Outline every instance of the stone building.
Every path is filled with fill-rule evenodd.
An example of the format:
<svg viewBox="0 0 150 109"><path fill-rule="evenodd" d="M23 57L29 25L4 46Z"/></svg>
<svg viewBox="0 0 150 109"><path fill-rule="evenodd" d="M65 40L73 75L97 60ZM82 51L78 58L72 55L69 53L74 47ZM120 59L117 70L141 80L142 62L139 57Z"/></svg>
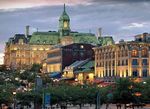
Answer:
<svg viewBox="0 0 150 109"><path fill-rule="evenodd" d="M87 60L76 61L70 65L66 67L65 67L63 75L63 78L69 79L72 78L77 82L81 84L83 84L85 82L90 83L94 82L94 60L90 59L85 59Z"/></svg>
<svg viewBox="0 0 150 109"><path fill-rule="evenodd" d="M67 13L64 4L64 9L62 14L59 19L59 27L58 31L50 31L46 32L38 31L31 34L33 35L29 35L29 26L26 27L26 34L15 34L14 37L9 38L9 39L6 43L5 49L4 64L9 67L12 68L18 68L22 69L27 68L32 66L32 64L36 63L40 64L47 58L47 54L53 46L58 45L63 45L63 46L74 43L81 43L99 45L97 44L104 45L99 43L104 42L100 40L94 35L96 34L88 33L81 33L74 31L71 30L70 25L70 18ZM112 39L108 41L113 43L113 39ZM106 38L102 38L103 41Z"/></svg>
<svg viewBox="0 0 150 109"><path fill-rule="evenodd" d="M70 65L76 61L79 61L84 60L90 58L94 59L94 52L92 48L94 47L93 45L89 44L74 43L74 44L67 45L63 46L59 45L61 46L54 46L48 53L47 58L43 64L43 69L45 73L50 73L57 72L62 73L65 67Z"/></svg>
<svg viewBox="0 0 150 109"><path fill-rule="evenodd" d="M105 81L112 81L116 78L121 77L132 77L145 78L149 76L150 76L150 44L149 42L150 34L143 33L145 34L135 36L135 41L126 42L122 41L120 43L106 46L96 47L94 48L95 56L95 76L99 78L101 78Z"/></svg>

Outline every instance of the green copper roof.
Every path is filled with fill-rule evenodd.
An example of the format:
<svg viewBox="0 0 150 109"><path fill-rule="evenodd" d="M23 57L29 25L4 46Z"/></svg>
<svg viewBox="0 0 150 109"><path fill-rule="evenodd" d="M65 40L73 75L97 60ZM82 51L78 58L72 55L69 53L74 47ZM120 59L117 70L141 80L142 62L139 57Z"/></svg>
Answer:
<svg viewBox="0 0 150 109"><path fill-rule="evenodd" d="M69 20L70 22L70 19L67 13L66 14L65 3L64 6L64 10L62 14L59 19L60 20Z"/></svg>
<svg viewBox="0 0 150 109"><path fill-rule="evenodd" d="M57 32L35 32L32 34L32 38L31 36L29 43L32 44L48 44L53 45L58 43L59 37L59 33Z"/></svg>
<svg viewBox="0 0 150 109"><path fill-rule="evenodd" d="M99 43L103 46L106 45L110 45L114 44L114 41L112 37L111 36L107 36L105 37L99 37L98 39Z"/></svg>
<svg viewBox="0 0 150 109"><path fill-rule="evenodd" d="M32 44L49 44L51 45L58 44L59 40L59 33L54 31L49 31L51 32L35 32L33 33L31 38L30 39L29 43ZM99 43L95 35L90 33L70 33L70 36L72 36L74 43L80 43L95 44L99 44Z"/></svg>
<svg viewBox="0 0 150 109"><path fill-rule="evenodd" d="M82 67L78 69L74 72L77 73L83 73L81 72L86 73L90 72L93 73L94 71L95 70L91 68L94 68L94 61L88 61L87 63L82 66L80 66Z"/></svg>
<svg viewBox="0 0 150 109"><path fill-rule="evenodd" d="M88 62L81 67L83 68L89 68L94 67L94 61L90 61Z"/></svg>
<svg viewBox="0 0 150 109"><path fill-rule="evenodd" d="M98 44L99 43L96 37L95 36L91 36L81 35L83 36L77 35L79 36L73 36L73 39L75 43L81 43L94 44Z"/></svg>

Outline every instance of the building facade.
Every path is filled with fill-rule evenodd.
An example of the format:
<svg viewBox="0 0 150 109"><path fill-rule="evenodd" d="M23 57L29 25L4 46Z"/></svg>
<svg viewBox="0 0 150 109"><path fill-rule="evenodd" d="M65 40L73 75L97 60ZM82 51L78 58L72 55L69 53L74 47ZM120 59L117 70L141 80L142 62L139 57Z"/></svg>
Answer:
<svg viewBox="0 0 150 109"><path fill-rule="evenodd" d="M17 34L10 38L9 39L6 43L5 49L4 64L10 68L19 68L21 69L28 68L27 66L31 67L33 63L38 64L36 63L41 64L47 57L47 53L51 51L51 47L55 46L56 45L63 45L63 46L74 43L81 43L98 45L103 42L96 37L95 34L89 33L81 33L74 31L71 30L70 25L70 18L66 11L65 6L64 4L64 9L62 14L59 19L59 27L58 31L51 31L45 32L39 31L35 32L31 35L29 35L29 26L26 27L26 34ZM113 39L110 41L113 42ZM104 39L106 38L101 38Z"/></svg>
<svg viewBox="0 0 150 109"><path fill-rule="evenodd" d="M81 84L83 84L85 82L90 83L94 82L94 60L88 59L80 61L76 61L70 65L66 67L65 68L63 72L64 72L63 74L63 78L68 78L66 79L74 78L75 81Z"/></svg>
<svg viewBox="0 0 150 109"><path fill-rule="evenodd" d="M112 81L116 78L121 77L134 77L145 78L149 76L150 76L150 44L148 40L141 39L146 37L142 37L146 35L144 34L135 37L135 41L127 42L120 42L120 43L107 46L96 47L94 48L95 56L95 76L101 78L102 78L107 81ZM147 34L147 39L149 39L150 37L150 35ZM141 38L139 41L139 37Z"/></svg>
<svg viewBox="0 0 150 109"><path fill-rule="evenodd" d="M84 60L89 58L93 58L94 60L94 52L92 48L94 47L93 45L89 44L73 43L75 44L72 44L64 46L56 46L51 49L48 53L47 58L43 64L43 68L44 72L49 73L55 72L59 72L62 73L64 68L65 68L65 67L70 65L76 61L79 61Z"/></svg>

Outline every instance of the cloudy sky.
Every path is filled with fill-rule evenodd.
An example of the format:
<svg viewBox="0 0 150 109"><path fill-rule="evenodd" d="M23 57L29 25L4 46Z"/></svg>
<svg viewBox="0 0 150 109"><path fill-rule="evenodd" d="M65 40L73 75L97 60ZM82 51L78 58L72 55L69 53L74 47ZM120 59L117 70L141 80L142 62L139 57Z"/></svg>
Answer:
<svg viewBox="0 0 150 109"><path fill-rule="evenodd" d="M103 35L110 35L114 36L115 41L117 41L121 39L129 40L133 40L133 36L144 32L150 32L149 28L150 26L150 0L0 0L0 56L4 51L4 47L5 43L8 39L10 37L17 33L24 33L26 25L30 25L31 28L30 33L35 32L37 27L40 31L58 30L58 20L60 15L61 15L63 8L63 4L66 3L67 7L67 11L71 19L71 29L75 31L84 32L89 32L90 29L92 33L96 33L97 28L101 27L103 30Z"/></svg>

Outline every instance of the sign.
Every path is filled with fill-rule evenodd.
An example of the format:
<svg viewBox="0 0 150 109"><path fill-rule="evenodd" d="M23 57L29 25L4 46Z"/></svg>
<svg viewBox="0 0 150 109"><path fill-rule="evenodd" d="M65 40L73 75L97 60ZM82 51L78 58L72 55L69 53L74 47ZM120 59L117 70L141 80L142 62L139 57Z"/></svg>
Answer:
<svg viewBox="0 0 150 109"><path fill-rule="evenodd" d="M44 93L43 103L44 107L47 106L49 106L51 103L51 97L50 93Z"/></svg>
<svg viewBox="0 0 150 109"><path fill-rule="evenodd" d="M43 82L42 83L42 78L38 77L37 77L35 82L36 88L37 91L42 88Z"/></svg>
<svg viewBox="0 0 150 109"><path fill-rule="evenodd" d="M96 109L100 109L101 107L100 94L100 92L97 93L96 104Z"/></svg>

